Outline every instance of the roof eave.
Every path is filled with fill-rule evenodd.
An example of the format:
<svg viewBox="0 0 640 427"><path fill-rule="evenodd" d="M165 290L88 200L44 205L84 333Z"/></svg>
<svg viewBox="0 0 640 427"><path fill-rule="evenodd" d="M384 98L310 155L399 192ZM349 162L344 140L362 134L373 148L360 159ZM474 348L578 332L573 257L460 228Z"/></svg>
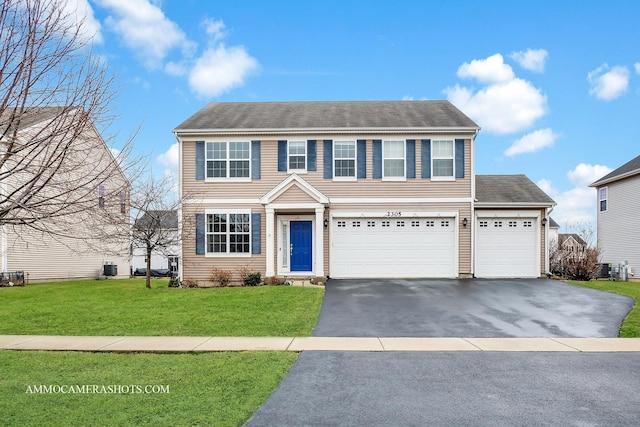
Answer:
<svg viewBox="0 0 640 427"><path fill-rule="evenodd" d="M589 185L589 187L597 188L607 184L627 178L628 178L632 176L640 174L640 169L636 169L623 174L617 175L607 179L601 179Z"/></svg>
<svg viewBox="0 0 640 427"><path fill-rule="evenodd" d="M187 136L207 134L224 135L254 135L258 134L265 135L274 135L297 134L305 133L308 134L363 134L404 133L408 134L423 133L468 134L476 134L481 129L478 127L400 127L398 128L282 128L228 129L181 129L177 128L172 131L177 136Z"/></svg>
<svg viewBox="0 0 640 427"><path fill-rule="evenodd" d="M557 205L555 202L475 202L475 207L478 208L549 208Z"/></svg>

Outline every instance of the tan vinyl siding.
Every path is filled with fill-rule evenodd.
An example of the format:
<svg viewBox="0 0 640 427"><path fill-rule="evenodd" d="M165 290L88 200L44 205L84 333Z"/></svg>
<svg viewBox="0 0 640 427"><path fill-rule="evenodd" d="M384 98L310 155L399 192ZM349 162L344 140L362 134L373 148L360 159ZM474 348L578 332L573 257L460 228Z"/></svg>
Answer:
<svg viewBox="0 0 640 427"><path fill-rule="evenodd" d="M266 231L266 216L262 205L227 205L223 206L217 205L183 205L183 217L187 227L183 234L182 245L182 257L183 279L195 279L203 285L212 285L210 278L214 268L232 271L234 281L240 281L239 271L244 268L259 272L264 275L266 259L266 241L265 237ZM235 209L250 209L252 213L261 213L261 254L250 254L237 257L229 256L209 256L196 254L195 247L195 230L193 225L196 213L205 213L205 209L220 209L231 212Z"/></svg>
<svg viewBox="0 0 640 427"><path fill-rule="evenodd" d="M342 181L324 178L324 139L341 140L355 140L364 138L352 137L296 137L291 139L315 139L317 143L317 170L300 173L299 177L331 200L342 199L340 203L332 203L325 211L325 218L329 219L331 211L369 211L400 210L426 212L458 212L460 221L466 217L471 224L471 202L433 203L411 203L390 206L386 203L360 203L357 199L392 199L396 198L419 199L471 199L471 139L465 139L465 177L454 181L435 181L421 178L421 139L433 139L435 135L401 137L401 139L416 139L416 178L402 181L385 181L381 179L373 179L373 139L382 139L377 137L366 138L366 164L367 178L354 181ZM239 258L223 257L217 258L195 255L194 235L185 236L183 250L183 277L207 281L213 267L235 270L247 266L264 274L266 270L266 216L263 206L258 204L229 204L235 199L247 199L256 201L290 176L289 172L278 172L278 140L288 139L283 137L273 137L261 140L261 179L243 182L195 180L195 141L212 139L195 137L181 142L183 193L185 197L205 201L201 206L186 205L184 209L185 218L208 208L217 208L226 210L251 208L253 212L262 212L262 254ZM469 274L471 270L471 225L465 229L458 223L459 231L459 274ZM318 202L296 184L272 200L276 205L308 203ZM324 228L324 273L330 275L330 253L329 228ZM278 238L273 236L274 262L277 262ZM224 200L224 204L208 206L207 201ZM280 212L276 212L273 228L277 234L277 219ZM298 213L311 216L314 210L306 210ZM286 215L296 214L287 210ZM246 140L259 140L253 137ZM274 264L273 271L278 270Z"/></svg>
<svg viewBox="0 0 640 427"><path fill-rule="evenodd" d="M354 181L337 181L323 178L324 159L322 139L317 139L317 170L299 176L329 198L342 198L361 197L366 198L395 197L418 198L471 197L471 140L465 140L465 177L454 181L436 181L421 178L421 148L420 139L416 139L416 178L403 181L388 181L372 178L372 139L367 139L367 178ZM259 198L288 177L289 173L277 171L277 139L261 140L261 179L244 182L195 180L195 140L182 142L183 189L186 195L192 194L199 198L231 199L236 198Z"/></svg>

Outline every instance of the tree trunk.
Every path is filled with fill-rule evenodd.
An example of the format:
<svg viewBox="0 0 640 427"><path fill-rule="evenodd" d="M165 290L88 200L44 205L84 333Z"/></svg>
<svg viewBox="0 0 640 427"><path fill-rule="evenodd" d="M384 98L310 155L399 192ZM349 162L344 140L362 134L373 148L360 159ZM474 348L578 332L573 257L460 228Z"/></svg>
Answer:
<svg viewBox="0 0 640 427"><path fill-rule="evenodd" d="M151 289L151 249L150 245L147 245L146 252L146 288Z"/></svg>

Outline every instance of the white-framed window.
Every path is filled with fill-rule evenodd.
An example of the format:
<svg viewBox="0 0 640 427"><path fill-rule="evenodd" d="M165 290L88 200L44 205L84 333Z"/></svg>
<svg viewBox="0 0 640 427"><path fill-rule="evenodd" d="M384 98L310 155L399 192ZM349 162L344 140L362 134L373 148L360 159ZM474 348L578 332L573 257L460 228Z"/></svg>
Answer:
<svg viewBox="0 0 640 427"><path fill-rule="evenodd" d="M333 147L334 167L334 172L333 176L338 179L349 178L356 179L356 141L340 141L336 140Z"/></svg>
<svg viewBox="0 0 640 427"><path fill-rule="evenodd" d="M229 211L218 211L206 210L206 253L209 255L251 255L251 214L249 210Z"/></svg>
<svg viewBox="0 0 640 427"><path fill-rule="evenodd" d="M105 194L106 192L105 185L101 184L99 185L98 186L98 205L100 209L104 209L105 207Z"/></svg>
<svg viewBox="0 0 640 427"><path fill-rule="evenodd" d="M406 169L405 164L405 140L390 140L388 141L383 141L383 179L402 179L406 177L405 173Z"/></svg>
<svg viewBox="0 0 640 427"><path fill-rule="evenodd" d="M454 140L433 140L431 146L432 177L436 179L453 179L454 177Z"/></svg>
<svg viewBox="0 0 640 427"><path fill-rule="evenodd" d="M246 141L206 141L205 158L205 175L207 179L250 178L250 142Z"/></svg>
<svg viewBox="0 0 640 427"><path fill-rule="evenodd" d="M307 167L307 141L288 141L288 171L306 171Z"/></svg>
<svg viewBox="0 0 640 427"><path fill-rule="evenodd" d="M604 212L608 211L608 187L603 187L599 189L599 211Z"/></svg>

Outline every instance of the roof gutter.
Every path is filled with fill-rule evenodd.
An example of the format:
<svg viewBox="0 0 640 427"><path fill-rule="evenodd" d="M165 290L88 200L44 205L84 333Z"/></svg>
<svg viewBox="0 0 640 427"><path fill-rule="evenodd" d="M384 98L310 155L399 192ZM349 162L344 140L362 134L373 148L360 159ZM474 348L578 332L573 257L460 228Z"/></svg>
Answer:
<svg viewBox="0 0 640 427"><path fill-rule="evenodd" d="M557 205L555 202L475 202L475 207L478 208L552 208Z"/></svg>
<svg viewBox="0 0 640 427"><path fill-rule="evenodd" d="M456 128L448 127L402 127L398 128L286 128L276 129L272 128L238 129L173 129L174 136L190 136L206 134L227 135L275 135L298 134L321 134L332 135L361 134L402 133L406 134L433 133L457 134L466 133L477 135L479 128L471 127L460 127Z"/></svg>

